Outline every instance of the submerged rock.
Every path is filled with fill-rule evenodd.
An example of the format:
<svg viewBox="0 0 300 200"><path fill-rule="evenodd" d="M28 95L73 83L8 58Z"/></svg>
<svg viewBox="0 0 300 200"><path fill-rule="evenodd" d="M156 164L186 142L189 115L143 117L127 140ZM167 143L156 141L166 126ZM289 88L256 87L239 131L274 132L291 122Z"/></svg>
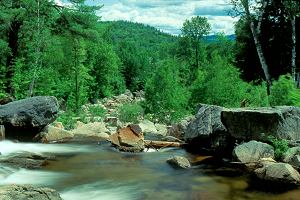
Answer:
<svg viewBox="0 0 300 200"><path fill-rule="evenodd" d="M256 162L262 159L263 158L270 158L274 159L274 150L272 146L268 144L252 140L246 143L241 144L235 147L233 151L233 155L237 161L244 163L247 163Z"/></svg>
<svg viewBox="0 0 300 200"><path fill-rule="evenodd" d="M39 96L12 102L4 105L0 106L0 124L5 125L6 137L20 140L27 139L31 139L38 133L43 130L43 128L55 120L57 116L58 110L58 105L56 97L44 96Z"/></svg>
<svg viewBox="0 0 300 200"><path fill-rule="evenodd" d="M3 200L62 200L62 199L57 191L53 189L45 187L35 187L27 185L3 185L5 186L0 186L0 199Z"/></svg>
<svg viewBox="0 0 300 200"><path fill-rule="evenodd" d="M167 162L168 163L173 167L175 168L179 168L186 169L191 167L191 165L188 159L184 157L180 156L175 156L173 157L168 159Z"/></svg>
<svg viewBox="0 0 300 200"><path fill-rule="evenodd" d="M19 153L14 155L2 157L0 157L0 163L4 164L11 167L18 168L35 169L39 169L43 166L47 165L49 160L53 160L54 158L55 157L41 155L28 152L22 152L24 153Z"/></svg>
<svg viewBox="0 0 300 200"><path fill-rule="evenodd" d="M300 176L298 172L290 165L286 163L269 163L261 168L257 169L254 171L257 177L263 180L264 180L277 183L294 184L299 184L300 182Z"/></svg>

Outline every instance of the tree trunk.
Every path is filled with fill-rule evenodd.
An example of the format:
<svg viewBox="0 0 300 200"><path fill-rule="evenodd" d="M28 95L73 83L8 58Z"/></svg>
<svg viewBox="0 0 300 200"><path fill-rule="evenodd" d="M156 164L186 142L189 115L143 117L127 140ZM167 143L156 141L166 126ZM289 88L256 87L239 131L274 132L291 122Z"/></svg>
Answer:
<svg viewBox="0 0 300 200"><path fill-rule="evenodd" d="M31 82L29 86L29 91L28 96L31 97L33 96L34 92L34 91L36 80L38 77L38 73L40 66L40 61L41 41L40 36L41 38L40 29L40 0L37 0L37 36L36 38L37 42L35 50L35 63L33 76Z"/></svg>
<svg viewBox="0 0 300 200"><path fill-rule="evenodd" d="M267 84L267 95L270 95L271 80L269 72L267 63L263 53L262 47L260 42L259 37L257 34L254 23L253 21L250 21L250 26L256 48L259 58L261 66L263 70Z"/></svg>
<svg viewBox="0 0 300 200"><path fill-rule="evenodd" d="M78 55L78 48L80 47L76 46L80 44L79 43L76 38L75 40L74 53L74 61L75 77L75 102L76 112L80 111L79 110L79 97L80 93L79 88L79 67L78 58L79 60Z"/></svg>
<svg viewBox="0 0 300 200"><path fill-rule="evenodd" d="M297 87L300 85L298 84L300 80L297 80L296 67L296 17L294 16L293 15L291 19L292 33L292 50L291 59L292 75L293 77Z"/></svg>
<svg viewBox="0 0 300 200"><path fill-rule="evenodd" d="M199 46L198 48L199 43L197 41L195 45L196 45L196 68L195 73L196 71L199 67L199 54L198 50Z"/></svg>
<svg viewBox="0 0 300 200"><path fill-rule="evenodd" d="M267 7L268 1L264 1L263 4L261 13L257 28L256 28L253 20L252 19L249 9L249 5L248 0L243 4L243 5L246 15L247 20L250 22L250 27L253 37L255 45L257 51L261 66L263 70L267 84L267 94L269 97L270 93L270 88L272 83L271 80L267 63L264 55L263 52L261 43L259 39L259 35L261 30L261 25L264 12L266 5Z"/></svg>
<svg viewBox="0 0 300 200"><path fill-rule="evenodd" d="M8 47L10 48L11 52L6 61L6 72L5 77L6 81L5 88L6 93L10 94L12 97L14 92L13 84L12 80L14 75L15 70L14 66L14 62L18 54L18 41L19 37L18 36L20 28L22 24L21 22L17 21L13 21L12 23L11 21L10 29L8 33Z"/></svg>

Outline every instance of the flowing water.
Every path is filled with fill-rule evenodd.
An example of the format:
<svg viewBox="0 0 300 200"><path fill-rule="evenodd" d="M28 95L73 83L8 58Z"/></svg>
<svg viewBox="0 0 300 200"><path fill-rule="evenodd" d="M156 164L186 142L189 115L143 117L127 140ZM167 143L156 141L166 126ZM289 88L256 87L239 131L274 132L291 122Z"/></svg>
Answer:
<svg viewBox="0 0 300 200"><path fill-rule="evenodd" d="M154 151L134 154L128 153L120 153L109 146L109 144L92 144L88 145L78 144L45 144L15 143L8 141L2 141L0 144L0 151L4 157L24 151L42 154L55 154L57 159L49 162L49 164L40 170L36 170L18 169L0 165L0 184L9 184L13 183L22 184L31 184L39 186L47 186L58 190L64 200L133 200L137 199L172 200L192 199L197 200L243 200L249 199L262 200L266 199L271 200L298 200L300 197L300 189L296 189L281 193L265 192L253 188L248 177L240 175L237 171L220 168L211 169L207 164L202 164L194 165L190 170L175 170L166 163L166 159L175 155L183 155L194 161L202 158L187 153L181 149L168 148L158 152Z"/></svg>

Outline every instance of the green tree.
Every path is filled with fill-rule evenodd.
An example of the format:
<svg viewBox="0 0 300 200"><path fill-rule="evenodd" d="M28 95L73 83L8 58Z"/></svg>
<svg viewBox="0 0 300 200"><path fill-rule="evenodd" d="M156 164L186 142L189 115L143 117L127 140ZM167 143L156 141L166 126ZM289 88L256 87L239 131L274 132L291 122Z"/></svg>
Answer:
<svg viewBox="0 0 300 200"><path fill-rule="evenodd" d="M260 38L262 22L265 15L266 8L269 3L269 0L264 1L260 2L254 2L251 5L251 1L247 0L231 0L232 4L234 5L234 9L238 12L243 13L245 17L249 23L251 32L253 37L256 49L260 62L262 69L264 73L267 84L267 94L270 95L270 88L272 83L271 81L271 77L269 71L269 67L266 61L265 55L262 47L262 43ZM256 15L255 15L249 11L251 7L255 8L257 11ZM257 17L257 24L256 26L255 20ZM237 10L240 9L239 11Z"/></svg>
<svg viewBox="0 0 300 200"><path fill-rule="evenodd" d="M145 88L145 96L146 100L145 105L146 109L144 110L148 113L154 114L154 117L162 121L168 122L178 120L187 113L187 110L189 94L187 90L183 86L180 81L179 74L179 70L178 61L174 59L165 59L158 63L156 69L153 73L151 77L147 82Z"/></svg>
<svg viewBox="0 0 300 200"><path fill-rule="evenodd" d="M195 16L197 17L192 17L189 21L187 18L183 24L182 30L182 34L183 36L191 38L193 46L195 50L195 61L196 69L200 68L199 67L199 47L200 43L204 36L208 35L211 29L211 27L206 17Z"/></svg>
<svg viewBox="0 0 300 200"><path fill-rule="evenodd" d="M93 78L90 85L90 99L94 99L106 97L110 97L125 91L125 86L124 79L121 73L122 69L121 68L121 64L120 60L116 54L113 50L112 46L104 42L100 42L102 43L98 43L91 45L88 51L88 60L87 65L89 65L91 69L91 73L90 73Z"/></svg>

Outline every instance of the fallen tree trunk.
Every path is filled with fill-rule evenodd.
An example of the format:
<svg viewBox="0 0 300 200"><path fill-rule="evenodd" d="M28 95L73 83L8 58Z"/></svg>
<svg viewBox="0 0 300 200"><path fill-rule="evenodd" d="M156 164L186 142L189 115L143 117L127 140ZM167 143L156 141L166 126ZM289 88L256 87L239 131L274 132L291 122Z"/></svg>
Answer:
<svg viewBox="0 0 300 200"><path fill-rule="evenodd" d="M174 142L160 141L144 140L145 146L149 148L150 147L158 149L158 148L173 147L181 147L186 143Z"/></svg>

